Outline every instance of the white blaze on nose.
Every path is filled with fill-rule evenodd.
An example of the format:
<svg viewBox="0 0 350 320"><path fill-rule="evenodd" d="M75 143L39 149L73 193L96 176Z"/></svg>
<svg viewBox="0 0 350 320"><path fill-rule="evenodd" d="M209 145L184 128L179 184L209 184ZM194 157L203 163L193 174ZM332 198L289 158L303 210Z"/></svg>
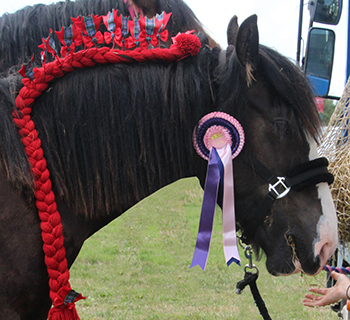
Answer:
<svg viewBox="0 0 350 320"><path fill-rule="evenodd" d="M320 183L316 185L318 192L318 197L320 200L322 208L322 214L318 222L317 227L317 237L314 241L314 251L315 257L319 254L321 266L323 266L331 256L337 247L338 243L338 236L337 217L331 193L327 183ZM315 141L310 138L308 139L310 147L309 160L312 160L319 157L317 150Z"/></svg>

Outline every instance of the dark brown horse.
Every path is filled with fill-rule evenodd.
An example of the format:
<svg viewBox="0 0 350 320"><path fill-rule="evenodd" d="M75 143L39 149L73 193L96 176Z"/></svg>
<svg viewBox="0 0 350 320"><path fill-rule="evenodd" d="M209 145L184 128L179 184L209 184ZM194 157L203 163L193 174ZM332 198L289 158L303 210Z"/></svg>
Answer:
<svg viewBox="0 0 350 320"><path fill-rule="evenodd" d="M208 163L197 155L192 145L193 130L202 116L214 110L226 112L239 120L245 131L246 141L243 151L234 161L236 219L245 236L245 240L266 253L268 270L272 275L288 274L302 270L309 274L316 274L327 261L337 245L336 217L329 189L326 182L330 182L328 173L308 174L324 165L323 159L317 159L316 144L319 122L313 95L303 74L291 62L274 51L259 44L256 16L251 16L239 28L233 19L229 28L230 50L220 59L220 49L207 47L208 39L202 34L202 50L197 56L189 57L178 62L152 62L96 66L75 71L50 83L50 88L34 102L32 118L40 135L63 225L64 242L69 267L73 263L86 239L138 202L160 188L184 177L196 176L203 187ZM42 248L40 222L33 195L33 179L25 152L12 118L15 97L21 86L16 75L0 81L0 273L1 281L0 298L0 318L12 320L21 319L45 319L50 306L48 279ZM262 211L272 183L265 174L296 181L286 196L276 199L280 190L273 194L273 203Z"/></svg>

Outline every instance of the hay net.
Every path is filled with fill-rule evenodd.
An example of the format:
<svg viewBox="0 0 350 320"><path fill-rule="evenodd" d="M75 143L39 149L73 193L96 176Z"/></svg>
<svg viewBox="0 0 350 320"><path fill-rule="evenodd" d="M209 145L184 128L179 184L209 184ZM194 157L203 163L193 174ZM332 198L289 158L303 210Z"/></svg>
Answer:
<svg viewBox="0 0 350 320"><path fill-rule="evenodd" d="M322 137L322 142L319 148L319 153L323 156L327 157L330 163L329 168L330 172L334 175L335 180L331 186L331 190L338 218L339 235L340 241L343 244L350 243L350 135L350 111L349 107L350 97L350 78L349 78L345 87L343 94L336 107L327 127L326 128Z"/></svg>

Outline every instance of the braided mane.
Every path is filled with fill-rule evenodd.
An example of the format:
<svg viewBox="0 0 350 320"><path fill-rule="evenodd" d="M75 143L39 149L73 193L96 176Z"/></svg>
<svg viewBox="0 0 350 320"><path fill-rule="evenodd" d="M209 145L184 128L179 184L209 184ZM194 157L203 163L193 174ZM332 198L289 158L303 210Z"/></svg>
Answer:
<svg viewBox="0 0 350 320"><path fill-rule="evenodd" d="M24 65L19 72L24 76L23 83L24 87L20 91L16 99L16 108L13 113L13 118L17 126L27 155L31 166L35 182L35 192L36 204L41 222L42 237L44 244L45 261L49 275L50 297L54 306L49 313L49 319L79 319L74 304L76 300L83 299L81 295L72 290L69 281L69 274L65 252L61 220L56 204L49 172L39 136L31 116L33 103L47 88L51 81L77 69L94 66L98 64L143 62L153 60L177 61L189 56L197 54L201 45L199 39L190 32L176 36L173 40L174 44L169 48L164 49L156 48L151 44L152 36L155 36L155 43L159 42L167 22L158 19L158 30L155 25L152 32L146 30L147 21L145 17L143 28L139 28L141 24L137 19L126 21L135 28L131 31L131 46L135 49L126 51L119 48L115 49L116 42L112 47L96 47L97 43L101 44L106 41L106 33L104 36L97 31L101 17L96 16L74 19L75 25L69 31L67 39L63 28L61 34L61 41L63 45L61 52L66 57L60 58L55 48L55 44L50 37L43 40L43 68L32 68L31 64ZM47 52L51 53L56 57L53 62L45 63ZM107 38L112 39L111 35L118 32L116 25L110 31ZM86 48L80 51L74 52L75 48L83 43ZM141 35L144 30L144 41L149 49L143 49L145 44L141 40ZM120 18L116 14L113 18ZM136 30L140 33L136 36Z"/></svg>
<svg viewBox="0 0 350 320"><path fill-rule="evenodd" d="M113 9L118 10L119 14L129 17L128 5L122 0L81 0L67 1L59 1L49 5L39 4L32 6L27 6L17 12L10 14L6 13L0 17L0 32L1 36L0 49L0 74L7 75L10 68L12 72L16 72L18 67L29 60L34 51L34 64L40 65L40 49L38 45L41 41L41 39L48 36L50 28L54 30L60 30L62 26L68 26L71 22L71 17L76 17L80 15L85 16L92 14L102 15ZM183 0L157 0L157 13L164 11L173 13L172 17L168 23L167 27L170 37L174 37L178 32L185 32L189 30L203 31L203 26L198 20L193 12ZM56 34L52 36L57 40ZM133 1L136 3L142 1Z"/></svg>

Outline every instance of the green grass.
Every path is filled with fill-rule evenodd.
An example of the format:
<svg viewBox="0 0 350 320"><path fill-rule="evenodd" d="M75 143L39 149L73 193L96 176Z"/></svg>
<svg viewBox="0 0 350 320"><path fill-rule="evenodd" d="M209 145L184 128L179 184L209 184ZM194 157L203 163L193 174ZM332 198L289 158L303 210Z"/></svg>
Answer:
<svg viewBox="0 0 350 320"><path fill-rule="evenodd" d="M203 192L195 179L183 179L159 191L137 205L86 241L80 254L71 270L71 283L73 288L88 298L77 303L77 310L82 320L99 319L123 319L127 320L138 319L191 319L195 320L246 319L261 319L248 287L240 296L235 294L236 283L243 278L246 261L241 251L242 267L233 264L228 268L225 264L222 246L222 222L221 213L218 209L215 218L213 235L207 267L204 273L198 266L190 269L197 233ZM266 272L263 260L256 263L260 271L258 282L258 287L263 297L272 319L337 319L336 315L329 307L310 309L303 307L302 300L311 283L325 287L325 273L314 278L297 275L286 277L273 277Z"/></svg>

